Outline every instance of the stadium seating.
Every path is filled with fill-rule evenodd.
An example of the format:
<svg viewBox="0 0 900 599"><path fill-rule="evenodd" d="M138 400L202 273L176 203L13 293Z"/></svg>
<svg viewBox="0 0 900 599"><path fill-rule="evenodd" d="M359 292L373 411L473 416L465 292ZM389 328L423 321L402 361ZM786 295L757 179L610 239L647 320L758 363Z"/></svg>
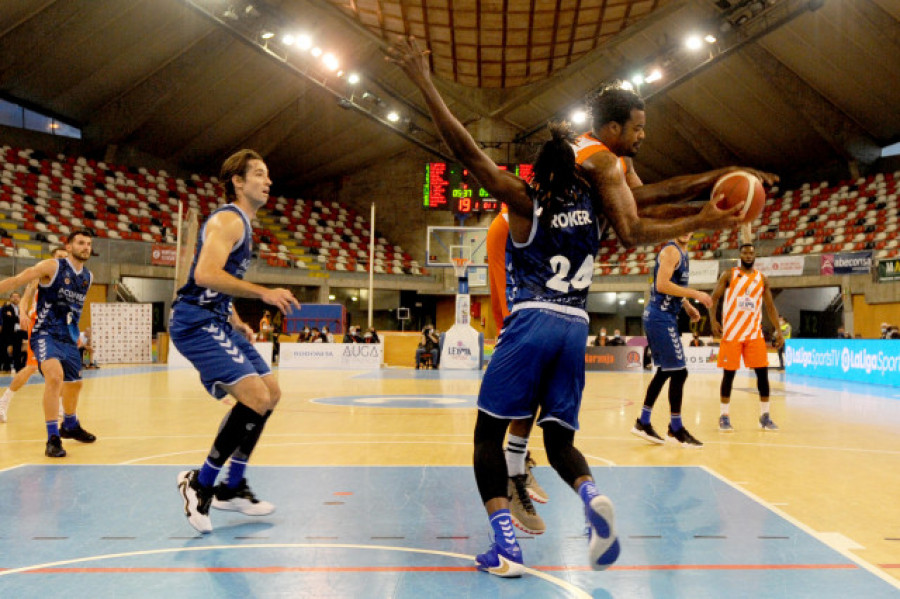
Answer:
<svg viewBox="0 0 900 599"><path fill-rule="evenodd" d="M164 171L112 165L90 159L59 154L54 159L41 151L1 146L0 151L0 210L6 217L0 224L0 253L7 255L36 256L40 249L40 242L56 244L75 228L89 227L97 237L169 244L175 243L176 224L179 201L198 210L202 222L219 204L218 180L194 174L188 179L171 177ZM362 216L336 202L294 200L280 197L262 209L254 226L254 244L257 257L269 266L366 272L369 259L368 224ZM425 271L401 248L380 237L375 248L374 271L383 274L423 275Z"/></svg>

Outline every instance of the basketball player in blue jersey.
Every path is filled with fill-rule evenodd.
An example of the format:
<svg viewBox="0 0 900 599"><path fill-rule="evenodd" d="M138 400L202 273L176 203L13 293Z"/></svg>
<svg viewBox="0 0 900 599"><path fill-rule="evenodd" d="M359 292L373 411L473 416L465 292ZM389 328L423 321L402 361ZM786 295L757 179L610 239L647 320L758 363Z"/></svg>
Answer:
<svg viewBox="0 0 900 599"><path fill-rule="evenodd" d="M689 299L696 299L709 308L712 298L706 293L688 288L689 266L687 247L692 233L687 233L667 243L657 255L650 301L643 314L643 323L654 361L657 365L657 372L649 384L641 413L631 432L649 442L661 444L665 442L653 429L650 419L654 404L665 382L669 380L669 396L671 420L668 430L668 437L686 447L702 447L702 443L693 437L683 425L681 417L683 390L688 374L677 319L682 306L694 323L700 319L699 311L690 304Z"/></svg>
<svg viewBox="0 0 900 599"><path fill-rule="evenodd" d="M275 509L273 504L257 499L247 484L244 474L247 462L260 437L265 424L280 398L280 388L269 368L250 342L254 331L239 318L232 305L232 297L258 298L288 314L300 304L289 290L281 288L270 289L242 280L251 260L252 238L251 220L268 199L271 182L266 165L259 154L251 150L240 150L224 161L220 176L228 203L212 213L202 228L186 284L178 291L170 322L170 335L175 346L196 368L207 391L218 400L230 394L237 402L224 418L207 458L199 469L182 472L177 476L178 487L189 523L201 533L212 532L209 507L256 516L267 515ZM230 458L227 480L215 486L218 473Z"/></svg>
<svg viewBox="0 0 900 599"><path fill-rule="evenodd" d="M77 405L82 385L81 376L82 361L77 346L79 331L78 325L86 297L92 282L92 275L85 265L92 252L92 237L90 232L81 230L71 234L66 245L69 257L45 260L0 283L0 294L27 284L32 281L39 280L36 303L36 319L32 330L30 346L39 364L39 369L45 380L43 403L48 440L45 449L45 456L56 458L66 457L66 452L62 447L61 438L70 438L85 443L93 443L97 438L81 426L76 414ZM59 400L61 396L64 410L64 419L61 427L58 422Z"/></svg>

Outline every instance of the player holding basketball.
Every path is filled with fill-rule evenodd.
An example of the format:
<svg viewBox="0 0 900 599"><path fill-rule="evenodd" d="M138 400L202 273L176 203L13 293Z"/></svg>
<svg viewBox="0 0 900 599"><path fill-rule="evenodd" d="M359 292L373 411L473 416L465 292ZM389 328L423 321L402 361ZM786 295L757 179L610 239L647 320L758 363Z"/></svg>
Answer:
<svg viewBox="0 0 900 599"><path fill-rule="evenodd" d="M26 288L19 305L20 315L20 325L27 333L29 343L27 347L27 359L25 367L17 372L7 389L0 398L0 423L7 422L9 404L17 391L27 383L30 378L38 369L38 363L30 344L31 334L37 314L33 304L37 290L38 280L33 280ZM67 258L69 252L63 247L58 247L52 253L53 259Z"/></svg>
<svg viewBox="0 0 900 599"><path fill-rule="evenodd" d="M300 305L291 292L283 288L270 289L241 280L251 261L252 237L251 221L268 199L271 182L266 165L259 154L251 150L240 150L224 161L220 176L228 203L214 212L203 226L186 284L179 291L171 313L170 336L177 349L195 366L207 391L218 400L231 394L237 402L224 418L206 460L199 469L178 474L178 487L189 523L202 534L213 531L209 516L209 506L255 516L266 515L274 511L274 505L257 499L247 484L244 474L247 463L269 417L280 399L281 391L268 366L251 344L253 330L239 318L232 305L232 297L257 298L287 313ZM226 481L214 487L219 471L231 459Z"/></svg>
<svg viewBox="0 0 900 599"><path fill-rule="evenodd" d="M779 318L771 292L767 277L754 268L756 253L753 243L743 243L740 247L740 265L722 274L712 295L712 305L709 309L711 325L714 336L722 338L719 351L717 365L724 370L720 393L720 406L719 431L732 433L729 410L733 380L743 358L745 366L755 371L760 399L760 427L767 431L778 431L777 427L770 417L769 404L770 391L767 371L768 363L767 350L761 327L763 304L769 319L775 327L773 334L776 348L781 346L784 341L778 329ZM717 319L716 314L719 302L724 295L723 315L724 331Z"/></svg>
<svg viewBox="0 0 900 599"><path fill-rule="evenodd" d="M721 211L709 202L698 215L677 221L653 222L639 220L634 202L615 157L607 151L613 162L599 161L584 170L576 167L571 135L562 124L551 127L553 139L545 144L535 164L535 181L531 184L497 167L479 147L460 122L452 115L431 80L426 55L413 38L402 40L389 51L388 60L399 65L424 96L433 121L453 153L492 196L508 205L510 234L506 253L511 275L512 308L479 391L474 457L476 481L494 533L494 542L488 551L475 557L477 568L505 578L523 573L522 557L509 512L508 476L502 443L511 420L533 418L539 406L546 452L552 467L582 498L590 528L589 562L594 569L605 569L617 559L619 551L611 500L598 492L585 458L573 445L584 382L584 353L588 331L588 317L584 308L593 273L593 262L604 226L601 211L626 243L666 238L694 229L737 225L736 210ZM591 182L582 177L588 170Z"/></svg>
<svg viewBox="0 0 900 599"><path fill-rule="evenodd" d="M87 294L92 282L92 275L85 265L92 252L92 234L85 229L71 233L66 245L68 257L44 260L15 276L0 282L0 294L34 281L39 281L36 305L37 315L32 329L30 343L45 381L43 404L48 439L45 448L45 456L57 458L66 457L66 452L62 447L61 438L71 438L83 443L93 443L97 438L82 427L75 413L82 385L81 376L82 360L76 344L79 334L78 324ZM62 394L64 417L61 427L58 421L59 399Z"/></svg>
<svg viewBox="0 0 900 599"><path fill-rule="evenodd" d="M670 423L668 429L668 437L686 447L702 447L702 443L692 436L683 425L681 417L683 390L688 374L677 321L678 314L683 307L693 322L700 321L700 312L690 304L689 298L697 299L708 308L713 302L708 294L687 287L689 276L689 259L686 249L692 234L687 233L667 243L657 255L650 301L643 314L643 323L657 371L648 387L641 413L630 432L652 443L663 444L665 440L653 429L650 419L654 404L665 383L669 380Z"/></svg>

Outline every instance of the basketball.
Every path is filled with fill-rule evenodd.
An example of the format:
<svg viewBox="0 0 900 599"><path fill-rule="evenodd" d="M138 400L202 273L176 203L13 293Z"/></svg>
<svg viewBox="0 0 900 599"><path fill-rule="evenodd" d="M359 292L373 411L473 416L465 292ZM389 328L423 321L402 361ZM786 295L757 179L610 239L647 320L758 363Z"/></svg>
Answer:
<svg viewBox="0 0 900 599"><path fill-rule="evenodd" d="M747 223L751 222L760 215L764 207L766 194L761 181L754 175L745 171L735 171L719 177L711 192L711 198L715 198L721 194L725 196L718 202L717 207L721 209L727 209L745 201L741 214L743 218L742 222Z"/></svg>

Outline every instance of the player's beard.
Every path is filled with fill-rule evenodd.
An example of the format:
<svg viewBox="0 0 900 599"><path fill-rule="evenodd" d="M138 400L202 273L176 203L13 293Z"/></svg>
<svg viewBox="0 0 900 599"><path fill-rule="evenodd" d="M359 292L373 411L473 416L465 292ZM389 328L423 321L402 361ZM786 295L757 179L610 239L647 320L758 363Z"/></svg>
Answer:
<svg viewBox="0 0 900 599"><path fill-rule="evenodd" d="M743 269L748 270L752 269L755 263L755 257L754 259L748 262L741 259L740 262Z"/></svg>

